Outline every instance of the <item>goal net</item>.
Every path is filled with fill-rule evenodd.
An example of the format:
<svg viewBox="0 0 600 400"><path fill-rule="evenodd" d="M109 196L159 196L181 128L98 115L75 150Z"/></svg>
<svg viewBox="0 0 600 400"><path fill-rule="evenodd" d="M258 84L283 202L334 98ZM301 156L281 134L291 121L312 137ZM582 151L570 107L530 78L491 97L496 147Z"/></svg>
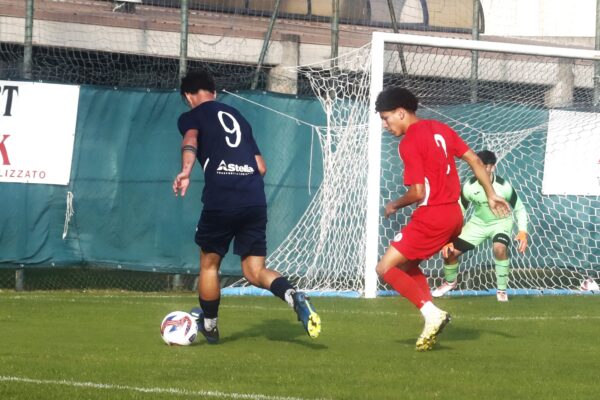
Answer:
<svg viewBox="0 0 600 400"><path fill-rule="evenodd" d="M398 155L398 140L382 131L380 119L374 111L374 97L385 87L396 85L407 87L420 98L419 117L443 121L453 127L475 151L489 149L498 156L496 174L511 182L528 211L529 249L521 255L513 245L510 250L511 263L509 290L515 293L564 293L579 289L581 282L588 277L600 282L600 199L600 116L597 112L598 91L594 89L594 60L600 56L597 52L480 41L382 33L374 33L372 44L322 64L302 67L298 73L308 79L327 116L327 126L318 129L323 156L323 181L314 200L294 230L268 260L268 265L289 276L302 288L317 291L358 294L368 297L385 294L388 288L376 276L374 267L396 233L406 224L414 208L408 207L389 219L383 218L382 211L387 202L400 196L406 190L402 182L403 167ZM494 290L496 282L491 242L487 241L461 257L458 294L485 294ZM443 278L442 259L437 255L421 264L432 288L440 284ZM462 182L472 177L465 162L457 161Z"/></svg>

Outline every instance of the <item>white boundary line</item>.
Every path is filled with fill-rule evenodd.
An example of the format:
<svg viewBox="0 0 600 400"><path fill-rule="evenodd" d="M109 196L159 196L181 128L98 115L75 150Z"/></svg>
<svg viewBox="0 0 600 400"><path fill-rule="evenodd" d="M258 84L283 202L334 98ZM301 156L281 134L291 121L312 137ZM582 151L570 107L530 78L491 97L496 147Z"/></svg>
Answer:
<svg viewBox="0 0 600 400"><path fill-rule="evenodd" d="M174 388L146 387L140 387L124 385L119 385L89 382L83 382L64 380L30 379L32 378L12 376L6 376L0 375L0 382L10 382L43 385L59 385L71 387L96 389L107 390L119 390L153 394L162 394L179 395L199 397L209 397L231 399L266 400L309 400L304 398L294 397L271 396L258 394L236 393L229 393L218 391L211 391L201 390L197 391Z"/></svg>

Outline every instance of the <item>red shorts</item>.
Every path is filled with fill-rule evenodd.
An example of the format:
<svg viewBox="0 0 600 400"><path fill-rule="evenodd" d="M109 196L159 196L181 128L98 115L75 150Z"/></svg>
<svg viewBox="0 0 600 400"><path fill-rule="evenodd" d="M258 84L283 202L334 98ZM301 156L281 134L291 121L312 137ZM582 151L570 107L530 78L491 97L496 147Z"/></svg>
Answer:
<svg viewBox="0 0 600 400"><path fill-rule="evenodd" d="M418 207L412 215L408 224L396 236L390 244L410 260L423 259L428 259L437 252L441 250L444 245L455 240L459 235L461 231L463 223L463 216L458 202L433 206L426 206Z"/></svg>

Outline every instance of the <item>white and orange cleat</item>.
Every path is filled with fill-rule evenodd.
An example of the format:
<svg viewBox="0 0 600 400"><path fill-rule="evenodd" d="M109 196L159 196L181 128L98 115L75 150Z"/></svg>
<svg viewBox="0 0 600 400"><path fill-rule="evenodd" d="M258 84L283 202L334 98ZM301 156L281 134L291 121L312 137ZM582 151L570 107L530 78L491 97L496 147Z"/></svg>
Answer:
<svg viewBox="0 0 600 400"><path fill-rule="evenodd" d="M431 292L432 297L437 298L441 297L458 286L457 279L453 282L448 282L444 280L444 282L439 287L432 291L432 294Z"/></svg>
<svg viewBox="0 0 600 400"><path fill-rule="evenodd" d="M508 296L505 290L497 290L497 301L500 302L508 302Z"/></svg>

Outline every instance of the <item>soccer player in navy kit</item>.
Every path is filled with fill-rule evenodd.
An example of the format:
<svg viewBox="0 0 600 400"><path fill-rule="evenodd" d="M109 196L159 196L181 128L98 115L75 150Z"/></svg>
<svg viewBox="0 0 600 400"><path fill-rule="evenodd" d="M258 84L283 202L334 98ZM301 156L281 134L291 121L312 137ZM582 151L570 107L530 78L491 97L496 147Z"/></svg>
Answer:
<svg viewBox="0 0 600 400"><path fill-rule="evenodd" d="M216 85L211 73L203 72L191 73L182 79L180 93L191 109L179 116L178 127L183 137L182 146L182 169L173 182L173 192L184 197L190 183L190 174L197 158L204 171L205 183L202 196L203 208L194 240L200 247L199 298L200 308L191 311L198 318L199 329L210 344L218 343L219 338L217 320L220 298L219 270L222 259L228 251L230 243L234 240L233 252L241 257L242 274L252 285L267 289L293 307L311 339L318 337L321 330L320 318L304 293L296 290L283 275L265 267L267 210L263 177L266 172L266 165L253 137L251 126L238 110L216 100Z"/></svg>

